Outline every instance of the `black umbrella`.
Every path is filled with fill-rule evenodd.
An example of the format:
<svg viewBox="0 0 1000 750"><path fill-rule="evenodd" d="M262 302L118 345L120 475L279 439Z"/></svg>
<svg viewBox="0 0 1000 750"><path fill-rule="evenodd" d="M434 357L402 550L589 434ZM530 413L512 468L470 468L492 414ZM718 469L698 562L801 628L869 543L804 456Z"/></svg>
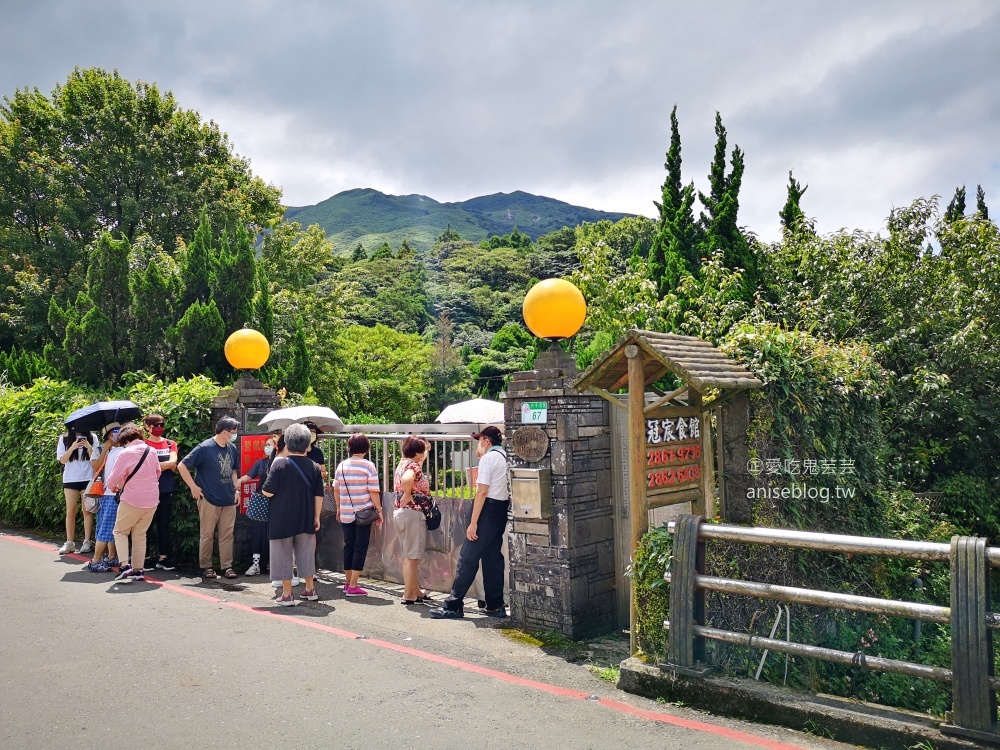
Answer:
<svg viewBox="0 0 1000 750"><path fill-rule="evenodd" d="M79 430L85 430L96 431L113 422L121 424L137 419L142 415L140 408L132 402L127 400L99 402L75 411L67 417L64 423Z"/></svg>

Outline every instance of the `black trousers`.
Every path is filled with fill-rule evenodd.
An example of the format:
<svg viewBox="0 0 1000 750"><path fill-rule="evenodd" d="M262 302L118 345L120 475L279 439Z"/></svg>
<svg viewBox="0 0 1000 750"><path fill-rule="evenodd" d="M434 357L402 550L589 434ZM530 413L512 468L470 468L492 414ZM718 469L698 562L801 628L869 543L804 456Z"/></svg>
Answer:
<svg viewBox="0 0 1000 750"><path fill-rule="evenodd" d="M248 519L249 527L249 535L250 551L251 555L258 554L262 555L262 560L269 559L269 551L268 522Z"/></svg>
<svg viewBox="0 0 1000 750"><path fill-rule="evenodd" d="M159 502L155 510L153 524L156 529L157 550L159 555L172 557L172 542L170 528L174 498L174 493L160 493Z"/></svg>
<svg viewBox="0 0 1000 750"><path fill-rule="evenodd" d="M504 605L503 590L505 568L502 552L503 534L507 525L509 502L496 502L488 500L483 507L477 526L477 541L471 541L466 539L462 546L451 593L444 603L444 607L457 611L462 611L465 596L474 581L480 565L482 564L484 593L487 609L498 609Z"/></svg>
<svg viewBox="0 0 1000 750"><path fill-rule="evenodd" d="M363 571L370 541L372 525L359 525L355 522L341 523L344 540L344 571Z"/></svg>

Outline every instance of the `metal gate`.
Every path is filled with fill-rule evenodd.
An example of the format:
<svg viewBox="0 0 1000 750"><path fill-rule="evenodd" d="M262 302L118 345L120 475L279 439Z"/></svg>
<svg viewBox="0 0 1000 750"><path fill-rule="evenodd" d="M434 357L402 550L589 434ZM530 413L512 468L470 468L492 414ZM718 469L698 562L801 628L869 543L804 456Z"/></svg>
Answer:
<svg viewBox="0 0 1000 750"><path fill-rule="evenodd" d="M394 503L393 480L395 469L402 457L402 444L410 435L418 435L432 443L424 468L431 486L431 493L442 512L442 526L428 534L426 552L420 566L420 581L425 588L440 592L450 591L460 551L470 517L475 488L470 480L471 472L478 464L475 441L470 436L481 427L475 424L423 424L395 425L353 425L351 431L364 433L371 442L370 458L379 472L383 505L387 510L382 527L373 528L364 576L374 579L402 583L402 562L391 511ZM317 538L317 552L320 565L329 570L343 571L343 535L339 524L324 522ZM328 473L332 476L337 465L348 456L346 443L351 433L323 434L320 444L326 457ZM469 593L472 598L483 599L481 572ZM508 558L506 533L503 548L505 564Z"/></svg>

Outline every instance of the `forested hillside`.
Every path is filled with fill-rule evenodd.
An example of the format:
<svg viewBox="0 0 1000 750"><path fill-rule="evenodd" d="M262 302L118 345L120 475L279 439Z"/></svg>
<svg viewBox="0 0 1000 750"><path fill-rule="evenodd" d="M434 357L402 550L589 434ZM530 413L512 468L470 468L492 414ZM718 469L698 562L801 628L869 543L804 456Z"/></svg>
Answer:
<svg viewBox="0 0 1000 750"><path fill-rule="evenodd" d="M285 218L306 226L319 224L337 249L352 248L358 243L371 250L386 242L395 248L405 240L417 250L428 250L439 235L450 227L465 239L477 242L490 236L507 234L517 229L535 240L545 234L567 226L572 227L585 222L593 223L603 220L618 221L628 215L579 207L560 201L519 191L508 194L500 193L459 202L443 203L422 195L393 196L371 189L355 189L342 192L312 206L287 208Z"/></svg>

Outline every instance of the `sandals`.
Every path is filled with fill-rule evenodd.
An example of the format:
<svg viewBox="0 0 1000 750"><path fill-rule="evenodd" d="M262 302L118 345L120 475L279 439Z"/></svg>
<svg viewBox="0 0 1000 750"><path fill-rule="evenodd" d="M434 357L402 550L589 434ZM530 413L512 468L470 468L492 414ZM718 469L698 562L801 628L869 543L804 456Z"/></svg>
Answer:
<svg viewBox="0 0 1000 750"><path fill-rule="evenodd" d="M223 574L224 577L228 579L234 579L238 577L238 573L232 568L228 568Z"/></svg>
<svg viewBox="0 0 1000 750"><path fill-rule="evenodd" d="M216 579L219 575L211 568L207 568L202 571L201 576L204 579Z"/></svg>

